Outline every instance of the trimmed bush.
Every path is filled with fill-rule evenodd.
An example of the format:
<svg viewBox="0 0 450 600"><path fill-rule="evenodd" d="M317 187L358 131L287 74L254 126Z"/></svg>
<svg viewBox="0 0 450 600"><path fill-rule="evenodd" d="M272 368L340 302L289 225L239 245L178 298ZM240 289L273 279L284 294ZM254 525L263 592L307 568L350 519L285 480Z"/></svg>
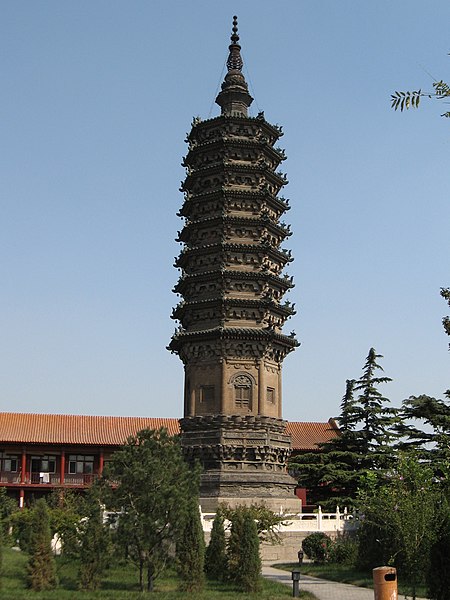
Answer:
<svg viewBox="0 0 450 600"><path fill-rule="evenodd" d="M57 584L56 568L53 554L51 548L51 537L47 505L44 499L40 499L36 503L32 513L30 543L30 556L28 564L28 575L27 579L29 587L35 591L49 590L55 588Z"/></svg>
<svg viewBox="0 0 450 600"><path fill-rule="evenodd" d="M307 557L317 563L324 563L327 561L332 544L332 541L330 537L324 533L320 532L316 532L307 536L302 543L302 548Z"/></svg>
<svg viewBox="0 0 450 600"><path fill-rule="evenodd" d="M179 539L177 541L177 555L178 571L182 581L181 586L182 590L188 592L199 592L203 589L204 581L205 547L203 530L200 516L198 499L195 497L188 502L188 509Z"/></svg>
<svg viewBox="0 0 450 600"><path fill-rule="evenodd" d="M218 581L222 581L226 580L227 570L226 543L224 524L224 519L222 513L218 511L214 519L211 534L210 542L206 550L205 563L205 570L208 578Z"/></svg>

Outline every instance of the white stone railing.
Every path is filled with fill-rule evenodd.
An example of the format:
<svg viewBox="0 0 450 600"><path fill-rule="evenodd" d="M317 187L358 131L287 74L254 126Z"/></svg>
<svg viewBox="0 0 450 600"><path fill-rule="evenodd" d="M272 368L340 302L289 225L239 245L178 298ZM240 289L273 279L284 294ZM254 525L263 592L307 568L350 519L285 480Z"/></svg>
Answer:
<svg viewBox="0 0 450 600"><path fill-rule="evenodd" d="M283 522L274 529L279 532L316 532L318 531L327 533L334 532L341 532L355 530L358 526L353 514L348 513L346 508L342 513L337 506L335 513L323 513L320 506L317 512L313 513L303 513L289 514L279 513L283 518ZM215 513L201 513L201 519L204 532L210 532L215 515Z"/></svg>

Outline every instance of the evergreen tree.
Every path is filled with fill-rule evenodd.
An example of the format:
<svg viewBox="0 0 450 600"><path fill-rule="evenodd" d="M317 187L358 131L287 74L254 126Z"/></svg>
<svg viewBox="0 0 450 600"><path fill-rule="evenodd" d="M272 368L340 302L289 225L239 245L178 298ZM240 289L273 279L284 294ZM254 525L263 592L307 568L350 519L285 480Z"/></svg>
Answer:
<svg viewBox="0 0 450 600"><path fill-rule="evenodd" d="M44 499L40 499L36 503L32 513L30 544L28 568L28 584L30 588L36 591L50 590L57 586L56 568L54 558L51 547L51 535L47 505Z"/></svg>
<svg viewBox="0 0 450 600"><path fill-rule="evenodd" d="M187 510L182 529L178 538L176 551L178 568L179 574L182 581L181 590L188 592L199 592L203 589L204 583L205 549L204 535L200 515L198 497L192 497L188 503Z"/></svg>
<svg viewBox="0 0 450 600"><path fill-rule="evenodd" d="M256 524L250 512L244 511L242 520L241 529L242 533L241 535L239 553L239 560L235 567L234 580L244 592L257 592L260 587L261 561L259 551L259 538Z"/></svg>
<svg viewBox="0 0 450 600"><path fill-rule="evenodd" d="M209 545L206 550L205 561L205 570L208 577L213 580L222 581L226 578L227 568L226 545L226 541L224 525L224 518L220 508L216 513L213 523Z"/></svg>
<svg viewBox="0 0 450 600"><path fill-rule="evenodd" d="M441 295L448 303L450 308L450 288L441 288ZM449 335L450 337L450 317L447 316L443 318L443 325L445 330L448 336ZM449 345L449 350L450 348L450 343Z"/></svg>
<svg viewBox="0 0 450 600"><path fill-rule="evenodd" d="M94 491L90 490L86 507L86 515L79 525L79 555L80 559L79 576L79 585L81 589L88 590L94 590L100 588L101 578L109 563L110 554L109 549L110 542L108 529L103 522L103 513L99 501Z"/></svg>
<svg viewBox="0 0 450 600"><path fill-rule="evenodd" d="M319 504L327 510L335 510L336 505L352 508L355 501L359 480L364 473L373 468L383 468L395 461L391 442L394 435L393 429L397 420L396 410L387 406L390 401L378 391L378 385L391 381L389 377L376 375L383 368L377 362L381 357L371 348L365 361L362 377L358 380L347 380L345 393L341 403L341 414L337 419L340 431L338 436L320 445L318 452L297 456L292 459L289 468L297 475L299 485L308 489L309 500L315 504ZM360 393L355 399L355 391Z"/></svg>
<svg viewBox="0 0 450 600"><path fill-rule="evenodd" d="M372 462L376 465L377 460L382 459L382 454L391 454L391 447L390 443L394 437L393 427L396 421L396 410L386 406L390 401L380 393L377 386L384 383L392 381L390 377L376 376L376 371L383 371L382 367L377 363L377 359L384 358L375 352L374 348L371 348L365 362L362 376L355 384L354 391L361 391L357 401L353 407L353 413L349 421L350 427L357 432L360 444L360 451L364 454L370 454Z"/></svg>
<svg viewBox="0 0 450 600"><path fill-rule="evenodd" d="M450 388L445 392L446 400L438 399L426 395L412 396L403 402L402 418L396 428L401 439L398 445L400 450L408 450L413 449L420 452L422 460L427 460L438 472L441 467L436 468L436 464L450 461L450 450L448 442L450 434ZM450 336L450 317L443 317L443 324L445 332ZM441 295L450 304L450 288L441 288Z"/></svg>
<svg viewBox="0 0 450 600"><path fill-rule="evenodd" d="M233 513L231 517L231 523L230 534L227 546L227 575L229 579L234 580L238 569L241 558L241 543L243 532L243 524L245 507L240 506L233 510Z"/></svg>

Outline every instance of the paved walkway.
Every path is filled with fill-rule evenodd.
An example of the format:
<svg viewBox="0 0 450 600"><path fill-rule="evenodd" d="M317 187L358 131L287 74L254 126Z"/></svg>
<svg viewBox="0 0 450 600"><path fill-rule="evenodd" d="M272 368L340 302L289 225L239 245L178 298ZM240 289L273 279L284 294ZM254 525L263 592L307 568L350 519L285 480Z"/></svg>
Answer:
<svg viewBox="0 0 450 600"><path fill-rule="evenodd" d="M300 590L307 591L315 595L318 600L374 600L374 591L370 589L324 580L301 574L300 585ZM262 573L264 577L286 584L292 589L292 581L290 572L281 570L270 566L263 565L262 569ZM404 597L399 594L399 600ZM419 598L416 600L424 600Z"/></svg>

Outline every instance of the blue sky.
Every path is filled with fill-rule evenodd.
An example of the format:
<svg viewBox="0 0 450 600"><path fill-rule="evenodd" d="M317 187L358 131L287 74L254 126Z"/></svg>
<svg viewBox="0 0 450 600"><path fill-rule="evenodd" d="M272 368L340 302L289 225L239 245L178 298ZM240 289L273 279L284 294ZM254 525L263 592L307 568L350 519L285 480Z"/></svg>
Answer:
<svg viewBox="0 0 450 600"><path fill-rule="evenodd" d="M323 420L338 414L346 379L358 377L370 346L382 354L385 374L395 380L381 389L396 406L409 395L425 393L439 397L450 387L448 341L440 322L449 309L439 295L440 287L450 285L449 189L450 121L438 116L449 107L425 100L419 110L401 115L390 110L389 96L395 89L432 89L433 78L450 80L450 3L442 1L420 2L307 0L226 2L168 0L164 1L3 2L0 24L1 119L0 172L0 389L0 410L178 417L182 413L183 364L165 350L175 327L169 313L178 300L171 290L179 276L172 263L180 248L174 240L183 223L175 216L184 199L178 189L184 173L180 163L186 151L184 140L194 115L204 118L218 114L214 101L223 73L233 14L238 14L245 73L254 97L253 114L264 109L267 120L284 125L282 144L289 159L282 165L291 183L284 189L293 209L285 216L295 234L286 242L296 260L288 269L297 284L289 296L299 310L285 330L295 329L302 346L284 362L284 417L293 420Z"/></svg>

